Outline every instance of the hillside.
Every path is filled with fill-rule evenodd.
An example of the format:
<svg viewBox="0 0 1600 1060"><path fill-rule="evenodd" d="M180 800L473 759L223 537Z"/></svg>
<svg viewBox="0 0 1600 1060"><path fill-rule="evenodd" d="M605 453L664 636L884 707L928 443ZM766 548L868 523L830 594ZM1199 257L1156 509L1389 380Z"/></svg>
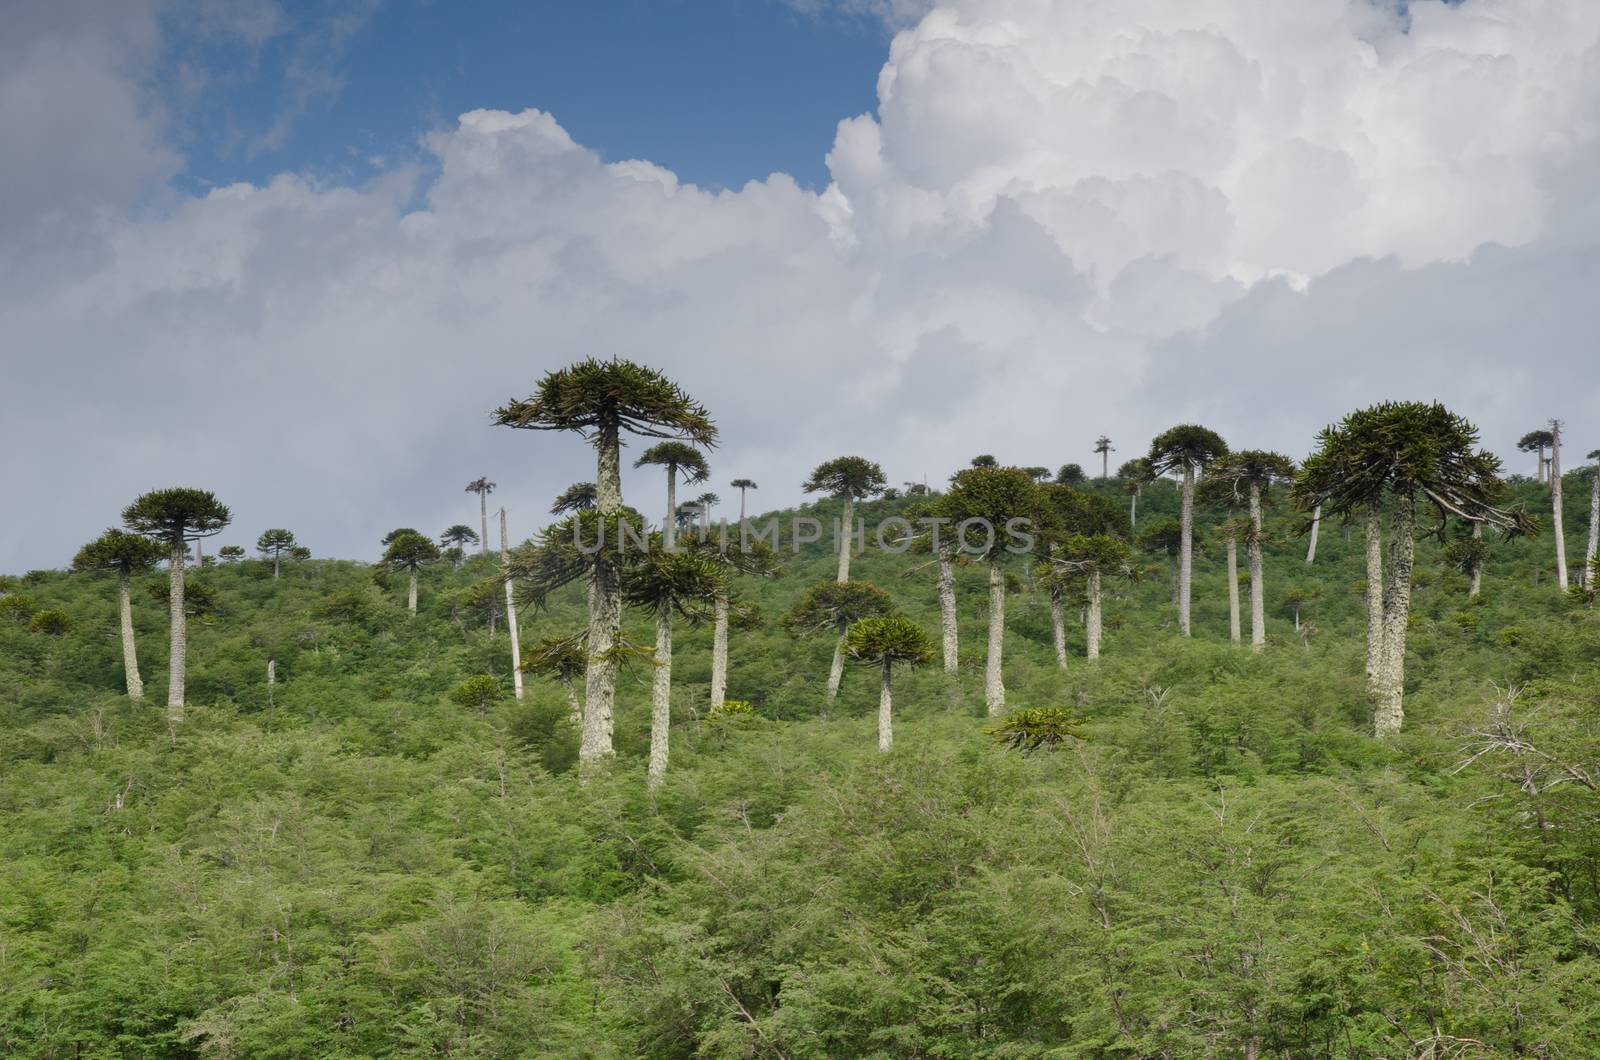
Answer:
<svg viewBox="0 0 1600 1060"><path fill-rule="evenodd" d="M711 629L681 624L675 644L672 765L660 792L646 795L649 664L631 665L619 685L616 766L582 784L564 689L540 677L512 700L507 641L463 595L498 569L484 556L423 571L418 615L406 615L404 580L346 560L224 563L192 573L210 604L190 628L187 719L169 726L160 708L166 661L165 574L136 578L133 610L148 698L134 706L122 695L114 576L45 571L7 579L0 603L0 1054L23 1057L797 1057L1586 1056L1600 1032L1600 735L1600 619L1556 592L1549 535L1493 544L1480 598L1421 540L1409 646L1404 733L1376 742L1365 689L1361 530L1325 524L1314 566L1280 497L1267 514L1268 650L1259 656L1228 642L1223 552L1209 543L1196 558L1194 640L1177 636L1164 555L1141 554L1141 580L1107 586L1105 656L1089 664L1074 613L1067 670L1055 666L1047 600L1018 563L1007 616L1005 676L1010 707L1063 707L1082 718L1083 741L1024 756L985 732L982 671L989 588L980 568L956 569L963 667L953 681L934 664L895 675L895 750L876 752L877 676L854 666L834 704L823 692L833 639L792 637L778 621L808 587L834 577L828 540L788 553L779 577L738 583L758 615L732 634L729 696L753 704L748 720L706 722ZM939 629L933 572L921 557L868 550L852 567L928 632ZM523 645L582 628L585 592L573 585L521 620ZM495 676L506 693L480 713L451 697L465 679ZM1177 492L1163 480L1144 489L1139 525L1177 515ZM1569 556L1581 557L1587 516L1577 475L1567 489ZM1546 513L1548 489L1518 479L1511 500ZM866 505L868 527L912 503L902 498ZM650 644L649 616L629 610L628 638ZM55 633L30 620L48 610L67 616ZM1284 597L1303 593L1303 639ZM1084 486L1127 504L1118 481ZM805 509L827 523L839 510L828 500Z"/></svg>

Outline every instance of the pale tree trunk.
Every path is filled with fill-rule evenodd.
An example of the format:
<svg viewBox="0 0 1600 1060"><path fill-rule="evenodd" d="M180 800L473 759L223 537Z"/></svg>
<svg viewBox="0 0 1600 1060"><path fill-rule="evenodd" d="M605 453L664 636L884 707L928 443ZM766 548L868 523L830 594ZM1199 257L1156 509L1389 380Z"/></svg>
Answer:
<svg viewBox="0 0 1600 1060"><path fill-rule="evenodd" d="M143 684L138 665L132 616L130 592L130 573L123 569L120 573L119 597L120 628L127 694L130 699L141 700L143 693Z"/></svg>
<svg viewBox="0 0 1600 1060"><path fill-rule="evenodd" d="M740 523L742 527L746 521L746 493L747 491L745 487L740 487Z"/></svg>
<svg viewBox="0 0 1600 1060"><path fill-rule="evenodd" d="M1102 480L1108 479L1109 475L1109 450L1102 451L1103 466L1102 469Z"/></svg>
<svg viewBox="0 0 1600 1060"><path fill-rule="evenodd" d="M583 717L581 705L572 678L563 678L563 683L570 710L570 718L573 724L581 729Z"/></svg>
<svg viewBox="0 0 1600 1060"><path fill-rule="evenodd" d="M880 752L889 752L892 747L892 705L891 682L891 661L886 657L882 662L879 709L878 714L878 748Z"/></svg>
<svg viewBox="0 0 1600 1060"><path fill-rule="evenodd" d="M195 558L197 570L203 568L204 563L203 544L203 539L197 537L195 541Z"/></svg>
<svg viewBox="0 0 1600 1060"><path fill-rule="evenodd" d="M510 641L515 699L519 700L523 698L524 687L520 653L520 636L514 597L513 580L508 572L504 575L506 604L506 617ZM500 510L500 556L503 570L509 567L509 547L506 512L503 506Z"/></svg>
<svg viewBox="0 0 1600 1060"><path fill-rule="evenodd" d="M481 554L487 555L488 549L488 529L486 503L487 491L479 490L481 530L480 544Z"/></svg>
<svg viewBox="0 0 1600 1060"><path fill-rule="evenodd" d="M1237 568L1237 541L1231 533L1226 540L1227 570L1230 627L1230 643L1238 644L1241 640L1241 623Z"/></svg>
<svg viewBox="0 0 1600 1060"><path fill-rule="evenodd" d="M1536 475L1537 481L1541 484L1547 484L1546 473L1546 460L1545 449L1542 445L1538 450L1538 465Z"/></svg>
<svg viewBox="0 0 1600 1060"><path fill-rule="evenodd" d="M1369 700L1376 706L1381 692L1381 663L1384 634L1383 571L1381 513L1377 507L1368 507L1365 518L1367 637L1366 675Z"/></svg>
<svg viewBox="0 0 1600 1060"><path fill-rule="evenodd" d="M1309 542L1306 560L1307 565L1314 564L1320 528L1321 512L1321 504L1314 508L1312 524L1309 535Z"/></svg>
<svg viewBox="0 0 1600 1060"><path fill-rule="evenodd" d="M1560 458L1562 426L1559 421L1551 421L1552 443L1550 449L1549 472L1552 495L1553 527L1559 589L1565 595L1569 584L1566 555L1563 513L1563 499L1562 476Z"/></svg>
<svg viewBox="0 0 1600 1060"><path fill-rule="evenodd" d="M167 704L168 720L181 722L184 718L186 659L185 563L187 550L182 537L173 541L170 558L169 618L170 629L169 683Z"/></svg>
<svg viewBox="0 0 1600 1060"><path fill-rule="evenodd" d="M1063 602L1062 593L1059 588L1050 588L1050 604L1052 629L1056 660L1059 668L1064 670L1068 668L1068 659L1063 614Z"/></svg>
<svg viewBox="0 0 1600 1060"><path fill-rule="evenodd" d="M617 663L613 655L621 625L621 593L620 574L603 549L596 556L590 574L588 651L580 760L580 767L594 767L613 755L613 717ZM614 424L602 428L597 441L596 510L604 520L610 521L619 514L621 507L618 428Z"/></svg>
<svg viewBox="0 0 1600 1060"><path fill-rule="evenodd" d="M1180 633L1186 637L1191 636L1191 607L1193 534L1195 479L1195 469L1193 463L1185 461L1184 471L1181 522L1181 536L1178 609Z"/></svg>
<svg viewBox="0 0 1600 1060"><path fill-rule="evenodd" d="M1404 661L1412 584L1414 544L1415 500L1410 494L1397 495L1391 526L1391 536L1383 601L1383 619L1382 690L1374 721L1375 732L1382 737L1399 732L1403 723L1403 707Z"/></svg>
<svg viewBox="0 0 1600 1060"><path fill-rule="evenodd" d="M1002 669L1006 592L1003 566L999 560L991 559L989 563L989 625L985 680L985 697L988 716L1001 716L1005 707L1005 692Z"/></svg>
<svg viewBox="0 0 1600 1060"><path fill-rule="evenodd" d="M269 708L273 703L276 680L276 662L275 657L268 658L266 673L266 679L268 694Z"/></svg>
<svg viewBox="0 0 1600 1060"><path fill-rule="evenodd" d="M676 480L676 466L668 464L667 469L667 515L663 530L664 547L668 551L675 549L676 539L677 509L675 496Z"/></svg>
<svg viewBox="0 0 1600 1060"><path fill-rule="evenodd" d="M944 673L955 674L958 669L958 634L952 564L948 554L940 551L938 561L938 589L942 631Z"/></svg>
<svg viewBox="0 0 1600 1060"><path fill-rule="evenodd" d="M1137 519L1137 505L1142 489L1136 488L1130 497L1130 528L1136 527Z"/></svg>
<svg viewBox="0 0 1600 1060"><path fill-rule="evenodd" d="M1251 482L1250 486L1249 499L1252 534L1247 546L1250 582L1250 596L1252 639L1252 651L1260 652L1265 646L1264 586L1263 558L1261 543L1263 517L1260 487L1258 483Z"/></svg>
<svg viewBox="0 0 1600 1060"><path fill-rule="evenodd" d="M842 518L843 536L841 541L838 561L837 582L848 582L854 533L854 497L847 495L844 498L844 508Z"/></svg>
<svg viewBox="0 0 1600 1060"><path fill-rule="evenodd" d="M1101 645L1103 604L1102 577L1099 570L1091 570L1087 577L1088 602L1086 624L1086 636L1087 640L1086 657L1090 660L1098 659Z"/></svg>
<svg viewBox="0 0 1600 1060"><path fill-rule="evenodd" d="M844 659L843 642L846 631L845 627L841 626L834 653L831 661L827 689L827 697L830 701L836 699L841 685L844 668Z"/></svg>
<svg viewBox="0 0 1600 1060"><path fill-rule="evenodd" d="M651 735L648 770L648 786L654 790L663 780L668 766L670 714L670 698L672 663L672 627L670 602L663 602L657 608L656 621L655 664L652 687Z"/></svg>
<svg viewBox="0 0 1600 1060"><path fill-rule="evenodd" d="M281 551L275 551L274 554L273 580L279 580L280 576L281 560Z"/></svg>
<svg viewBox="0 0 1600 1060"><path fill-rule="evenodd" d="M1471 578L1469 597L1477 597L1481 591L1483 569L1483 562L1481 558L1475 558ZM1472 537L1474 541L1482 541L1482 523L1474 521L1472 531Z"/></svg>
<svg viewBox="0 0 1600 1060"><path fill-rule="evenodd" d="M730 600L726 590L716 593L714 604L714 620L710 699L710 709L717 709L726 699Z"/></svg>
<svg viewBox="0 0 1600 1060"><path fill-rule="evenodd" d="M1600 547L1600 464L1591 471L1591 491L1588 540L1585 555L1584 584L1592 587L1595 575L1594 562Z"/></svg>
<svg viewBox="0 0 1600 1060"><path fill-rule="evenodd" d="M418 590L417 592L418 570L417 565L410 565L408 569L408 612L414 616L417 612Z"/></svg>

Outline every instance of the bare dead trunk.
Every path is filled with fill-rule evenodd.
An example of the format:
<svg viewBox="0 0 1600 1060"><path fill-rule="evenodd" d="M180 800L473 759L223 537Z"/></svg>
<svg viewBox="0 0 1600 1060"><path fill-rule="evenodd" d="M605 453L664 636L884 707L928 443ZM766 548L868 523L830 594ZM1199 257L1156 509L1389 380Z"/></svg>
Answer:
<svg viewBox="0 0 1600 1060"><path fill-rule="evenodd" d="M878 747L881 752L889 752L892 747L892 705L891 682L891 661L886 657L882 663L878 720Z"/></svg>
<svg viewBox="0 0 1600 1060"><path fill-rule="evenodd" d="M169 608L170 639L169 674L167 713L169 721L182 721L184 716L186 660L185 564L187 553L185 542L179 537L173 541L170 555Z"/></svg>
<svg viewBox="0 0 1600 1060"><path fill-rule="evenodd" d="M1051 620L1056 660L1059 668L1064 670L1068 668L1068 661L1064 623L1062 590L1053 586L1050 590L1050 602Z"/></svg>
<svg viewBox="0 0 1600 1060"><path fill-rule="evenodd" d="M1321 504L1314 508L1312 523L1309 535L1309 541L1306 561L1307 565L1314 564L1319 536L1321 515Z"/></svg>
<svg viewBox="0 0 1600 1060"><path fill-rule="evenodd" d="M670 716L670 698L672 663L672 636L671 603L664 601L657 607L654 667L652 686L651 736L648 769L648 785L652 790L658 787L664 779L668 764Z"/></svg>
<svg viewBox="0 0 1600 1060"><path fill-rule="evenodd" d="M509 573L509 546L506 511L503 506L499 511L500 533L500 556L503 573L506 603L506 617L510 641L514 694L515 700L523 699L524 687L520 653L520 634L514 598L513 580Z"/></svg>
<svg viewBox="0 0 1600 1060"><path fill-rule="evenodd" d="M1403 723L1404 661L1412 584L1414 549L1415 501L1411 495L1402 493L1396 497L1391 526L1391 535L1383 603L1382 692L1374 720L1374 731L1382 737L1399 732Z"/></svg>
<svg viewBox="0 0 1600 1060"><path fill-rule="evenodd" d="M1087 641L1086 656L1091 661L1099 658L1101 645L1103 606L1102 577L1099 570L1091 570L1088 575L1088 600L1086 624L1086 637Z"/></svg>
<svg viewBox="0 0 1600 1060"><path fill-rule="evenodd" d="M130 592L130 572L124 568L119 575L119 621L124 663L126 691L129 698L136 701L142 699L143 684L138 665L132 616Z"/></svg>
<svg viewBox="0 0 1600 1060"><path fill-rule="evenodd" d="M710 698L710 709L717 709L726 699L730 600L726 590L717 593L714 602L714 622Z"/></svg>
<svg viewBox="0 0 1600 1060"><path fill-rule="evenodd" d="M1195 469L1193 464L1185 461L1182 494L1181 535L1178 612L1180 632L1185 637L1191 636L1191 607Z"/></svg>
<svg viewBox="0 0 1600 1060"><path fill-rule="evenodd" d="M985 695L987 714L992 717L1003 715L1005 706L1005 692L1002 669L1006 592L1003 566L999 560L991 559L989 563L989 625L985 680Z"/></svg>
<svg viewBox="0 0 1600 1060"><path fill-rule="evenodd" d="M948 553L940 551L938 561L939 580L938 587L942 632L944 673L955 674L958 669L958 634L952 564Z"/></svg>
<svg viewBox="0 0 1600 1060"><path fill-rule="evenodd" d="M1554 419L1551 423L1552 444L1550 448L1549 471L1552 499L1553 524L1552 528L1555 544L1558 586L1563 595L1567 592L1569 584L1566 554L1563 511L1563 488L1560 458L1561 446L1562 424Z"/></svg>
<svg viewBox="0 0 1600 1060"><path fill-rule="evenodd" d="M1263 518L1260 485L1252 482L1249 488L1249 500L1252 531L1247 547L1249 568L1252 641L1252 650L1258 652L1263 650L1265 643L1264 587L1263 559L1261 542Z"/></svg>
<svg viewBox="0 0 1600 1060"><path fill-rule="evenodd" d="M1230 643L1238 644L1241 640L1240 604L1238 586L1237 542L1233 535L1229 534L1226 540L1227 571L1230 627Z"/></svg>
<svg viewBox="0 0 1600 1060"><path fill-rule="evenodd" d="M845 495L842 519L843 535L840 544L838 561L837 582L848 582L854 536L854 497Z"/></svg>
<svg viewBox="0 0 1600 1060"><path fill-rule="evenodd" d="M613 717L617 663L614 654L621 623L621 576L603 548L596 556L590 574L588 661L585 677L585 693L580 750L580 767L594 767L613 756ZM596 508L604 523L614 523L622 504L620 480L620 443L617 424L602 426L596 441L597 447Z"/></svg>

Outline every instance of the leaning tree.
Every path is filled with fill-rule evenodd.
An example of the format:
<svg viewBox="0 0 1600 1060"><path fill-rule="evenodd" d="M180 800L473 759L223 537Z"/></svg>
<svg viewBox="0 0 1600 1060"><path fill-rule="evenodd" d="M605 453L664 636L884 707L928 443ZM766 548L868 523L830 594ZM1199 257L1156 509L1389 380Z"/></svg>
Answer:
<svg viewBox="0 0 1600 1060"><path fill-rule="evenodd" d="M263 532L258 538L256 548L263 556L272 560L274 581L280 577L282 556L292 552L296 545L295 536L291 531L281 528L274 528Z"/></svg>
<svg viewBox="0 0 1600 1060"><path fill-rule="evenodd" d="M1536 533L1538 525L1523 513L1500 508L1494 503L1501 491L1500 462L1491 454L1477 448L1478 429L1438 403L1389 402L1355 412L1318 433L1318 449L1304 464L1292 490L1297 508L1306 513L1320 505L1325 516L1363 516L1366 530L1368 634L1368 693L1373 705L1375 733L1383 738L1399 731L1403 722L1404 657L1411 598L1418 502L1434 507L1441 534L1450 517L1489 525L1510 533ZM1391 521L1386 572L1381 518L1387 509Z"/></svg>
<svg viewBox="0 0 1600 1060"><path fill-rule="evenodd" d="M739 490L740 498L740 525L744 524L746 520L746 494L748 490L758 489L758 485L754 480L747 478L737 478L728 483L731 487Z"/></svg>
<svg viewBox="0 0 1600 1060"><path fill-rule="evenodd" d="M854 512L857 501L881 494L887 486L887 480L880 466L876 463L859 456L844 456L823 463L817 466L802 487L804 491L825 493L843 501L837 575L836 580L841 583L848 581L854 531Z"/></svg>
<svg viewBox="0 0 1600 1060"><path fill-rule="evenodd" d="M187 543L189 539L199 540L218 533L231 522L231 511L209 491L187 488L174 488L144 493L124 510L122 517L127 529L165 544L168 552L170 578L169 601L170 633L169 677L167 708L170 721L182 721L185 702L187 615L184 598Z"/></svg>
<svg viewBox="0 0 1600 1060"><path fill-rule="evenodd" d="M422 567L441 559L440 550L430 538L413 531L405 531L392 536L378 564L380 569L392 572L406 571L408 578L408 593L407 602L408 612L413 616L417 613L418 585L418 571Z"/></svg>
<svg viewBox="0 0 1600 1060"><path fill-rule="evenodd" d="M613 542L621 528L616 523L621 512L620 455L622 433L686 441L706 449L716 445L717 431L706 409L658 371L627 361L590 359L545 375L531 397L508 402L493 413L496 424L520 429L574 431L588 439L596 450L596 531L610 526ZM580 762L593 765L613 755L613 709L618 660L616 652L621 621L621 570L603 548L588 569L590 583L588 648L592 662L586 669L586 689Z"/></svg>
<svg viewBox="0 0 1600 1060"><path fill-rule="evenodd" d="M933 647L926 633L910 619L896 615L865 618L852 627L844 639L844 650L852 659L880 667L880 694L878 718L878 750L887 753L892 747L892 668L897 664L915 666L929 661L933 654Z"/></svg>
<svg viewBox="0 0 1600 1060"><path fill-rule="evenodd" d="M1265 644L1265 604L1262 548L1263 528L1263 500L1273 486L1292 481L1296 468L1293 460L1281 453L1259 450L1243 450L1227 454L1215 462L1207 478L1237 499L1247 500L1249 521L1246 533L1250 583L1251 642L1252 651L1260 652Z"/></svg>
<svg viewBox="0 0 1600 1060"><path fill-rule="evenodd" d="M873 584L862 581L823 582L811 587L784 618L783 623L793 634L804 635L833 630L837 638L827 686L827 695L830 700L837 698L843 671L844 651L844 637L853 623L869 617L885 615L895 610L892 599L885 591Z"/></svg>
<svg viewBox="0 0 1600 1060"><path fill-rule="evenodd" d="M483 554L487 554L488 547L487 496L496 489L496 484L485 477L481 477L468 483L463 491L476 493L480 499L481 541Z"/></svg>
<svg viewBox="0 0 1600 1060"><path fill-rule="evenodd" d="M680 441L665 441L657 444L646 450L634 463L634 467L659 466L666 470L667 517L664 523L664 546L670 550L675 548L677 517L676 487L680 479L686 485L703 483L710 475L709 466L702 452L694 446Z"/></svg>
<svg viewBox="0 0 1600 1060"><path fill-rule="evenodd" d="M1227 445L1218 434L1202 426L1189 424L1173 427L1153 440L1146 459L1153 474L1182 473L1182 494L1181 539L1179 557L1178 610L1180 632L1185 636L1191 635L1191 611L1193 528L1196 475L1229 451Z"/></svg>
<svg viewBox="0 0 1600 1060"><path fill-rule="evenodd" d="M119 619L127 695L134 700L142 699L143 684L138 665L129 588L132 575L155 567L167 554L162 544L145 536L108 528L102 535L79 550L72 562L72 570L79 571L115 570L119 577Z"/></svg>
<svg viewBox="0 0 1600 1060"><path fill-rule="evenodd" d="M655 627L648 785L653 791L663 781L668 766L674 613L696 623L708 616L714 599L726 591L722 574L715 565L697 551L681 553L652 548L638 563L631 565L624 579L624 600L652 615Z"/></svg>

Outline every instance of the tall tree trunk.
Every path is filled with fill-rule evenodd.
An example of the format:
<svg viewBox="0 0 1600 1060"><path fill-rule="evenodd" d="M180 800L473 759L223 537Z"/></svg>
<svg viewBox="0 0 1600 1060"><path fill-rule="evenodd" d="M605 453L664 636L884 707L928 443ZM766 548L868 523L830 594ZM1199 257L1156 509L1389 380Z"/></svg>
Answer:
<svg viewBox="0 0 1600 1060"><path fill-rule="evenodd" d="M827 697L830 701L836 699L841 685L844 668L844 659L843 642L847 627L841 626L834 653L831 661L827 689Z"/></svg>
<svg viewBox="0 0 1600 1060"><path fill-rule="evenodd" d="M509 634L515 699L520 701L523 697L524 689L520 652L520 634L514 598L513 580L508 571L509 559L509 547L506 512L503 506L500 510L500 552L505 588L507 625Z"/></svg>
<svg viewBox="0 0 1600 1060"><path fill-rule="evenodd" d="M989 559L989 623L985 681L985 695L987 714L992 717L1003 715L1005 706L1005 692L1002 667L1005 615L1006 590L1003 566L1000 560Z"/></svg>
<svg viewBox="0 0 1600 1060"><path fill-rule="evenodd" d="M481 537L480 538L481 554L487 555L488 549L488 530L486 504L487 491L479 490L480 502Z"/></svg>
<svg viewBox="0 0 1600 1060"><path fill-rule="evenodd" d="M202 538L197 537L195 540L195 558L197 570L202 569L204 565L203 542Z"/></svg>
<svg viewBox="0 0 1600 1060"><path fill-rule="evenodd" d="M740 522L742 528L746 521L746 493L747 491L745 487L740 487Z"/></svg>
<svg viewBox="0 0 1600 1060"><path fill-rule="evenodd" d="M1230 533L1226 540L1227 571L1230 629L1230 642L1236 644L1241 642L1241 626L1240 603L1238 588L1237 539Z"/></svg>
<svg viewBox="0 0 1600 1060"><path fill-rule="evenodd" d="M1314 508L1312 524L1309 535L1309 542L1306 560L1307 565L1314 564L1320 528L1321 512L1321 504Z"/></svg>
<svg viewBox="0 0 1600 1060"><path fill-rule="evenodd" d="M1130 528L1136 528L1137 520L1137 507L1138 501L1142 492L1142 488L1137 486L1130 496Z"/></svg>
<svg viewBox="0 0 1600 1060"><path fill-rule="evenodd" d="M1536 479L1541 484L1546 484L1546 458L1545 447L1541 446L1538 449L1538 463L1536 475Z"/></svg>
<svg viewBox="0 0 1600 1060"><path fill-rule="evenodd" d="M847 494L844 498L844 506L842 518L843 535L840 544L837 575L837 582L848 582L854 536L854 498Z"/></svg>
<svg viewBox="0 0 1600 1060"><path fill-rule="evenodd" d="M1415 501L1411 494L1400 494L1395 499L1383 602L1382 692L1374 720L1374 731L1382 737L1399 732L1403 723L1404 662L1412 583L1414 552Z"/></svg>
<svg viewBox="0 0 1600 1060"><path fill-rule="evenodd" d="M281 558L281 551L274 550L274 557L273 576L274 580L279 580L280 576Z"/></svg>
<svg viewBox="0 0 1600 1060"><path fill-rule="evenodd" d="M581 706L572 678L568 677L562 679L570 710L570 719L575 727L581 730L583 715Z"/></svg>
<svg viewBox="0 0 1600 1060"><path fill-rule="evenodd" d="M726 589L717 593L714 600L714 620L710 699L710 708L715 709L722 705L726 697L730 600Z"/></svg>
<svg viewBox="0 0 1600 1060"><path fill-rule="evenodd" d="M1552 527L1555 545L1559 591L1566 594L1569 583L1566 556L1563 509L1563 488L1560 458L1562 425L1559 421L1551 421L1552 444L1550 448L1549 471L1552 500L1553 523Z"/></svg>
<svg viewBox="0 0 1600 1060"><path fill-rule="evenodd" d="M1471 572L1471 581L1469 591L1469 597L1477 597L1481 591L1483 568L1483 558L1475 556L1473 568ZM1472 537L1475 542L1482 541L1482 523L1474 521L1472 529Z"/></svg>
<svg viewBox="0 0 1600 1060"><path fill-rule="evenodd" d="M1384 636L1383 567L1381 511L1375 506L1369 508L1365 516L1366 596L1367 612L1367 646L1366 669L1368 696L1375 709L1381 693L1381 663Z"/></svg>
<svg viewBox="0 0 1600 1060"><path fill-rule="evenodd" d="M656 620L655 663L652 686L651 737L648 770L648 785L653 791L663 780L668 766L670 714L670 698L672 663L672 618L670 602L662 602L657 609Z"/></svg>
<svg viewBox="0 0 1600 1060"><path fill-rule="evenodd" d="M952 564L948 553L940 550L938 558L938 590L941 619L944 673L955 674L958 669L958 633Z"/></svg>
<svg viewBox="0 0 1600 1060"><path fill-rule="evenodd" d="M1584 582L1585 586L1592 586L1595 577L1594 562L1600 547L1600 463L1591 472L1591 491L1588 540L1585 555Z"/></svg>
<svg viewBox="0 0 1600 1060"><path fill-rule="evenodd" d="M667 468L667 515L663 530L664 547L669 552L674 550L676 542L677 508L675 496L676 478L676 466L669 464Z"/></svg>
<svg viewBox="0 0 1600 1060"><path fill-rule="evenodd" d="M1086 637L1087 641L1086 658L1090 660L1098 659L1101 645L1103 606L1102 577L1099 570L1091 570L1088 574L1088 601L1086 627Z"/></svg>
<svg viewBox="0 0 1600 1060"><path fill-rule="evenodd" d="M1102 470L1102 480L1108 479L1109 475L1109 449L1102 452L1103 465Z"/></svg>
<svg viewBox="0 0 1600 1060"><path fill-rule="evenodd" d="M882 662L878 719L878 748L880 752L889 752L892 747L892 721L891 660L886 657Z"/></svg>
<svg viewBox="0 0 1600 1060"><path fill-rule="evenodd" d="M1050 590L1050 606L1052 630L1056 660L1059 668L1064 670L1068 669L1068 662L1063 612L1063 598L1061 589L1053 586Z"/></svg>
<svg viewBox="0 0 1600 1060"><path fill-rule="evenodd" d="M413 564L408 567L408 611L413 617L417 612L417 604L418 594L417 590L418 574L418 567Z"/></svg>
<svg viewBox="0 0 1600 1060"><path fill-rule="evenodd" d="M184 540L180 536L173 541L170 555L169 612L170 634L169 677L167 712L169 721L182 721L184 716L185 693L186 654L185 565L187 550Z"/></svg>
<svg viewBox="0 0 1600 1060"><path fill-rule="evenodd" d="M142 699L143 684L138 665L132 616L130 592L130 571L122 569L119 576L119 617L125 676L126 691L129 698L136 701Z"/></svg>
<svg viewBox="0 0 1600 1060"><path fill-rule="evenodd" d="M1184 471L1181 522L1181 537L1178 610L1180 633L1186 637L1191 636L1191 607L1195 469L1193 463L1185 461Z"/></svg>
<svg viewBox="0 0 1600 1060"><path fill-rule="evenodd" d="M620 573L603 548L596 556L590 574L588 661L586 672L582 738L580 745L580 767L593 767L613 756L613 717L617 663L613 654L621 626L621 594ZM596 510L605 522L614 522L622 506L620 478L620 442L617 423L602 425L597 438ZM613 524L608 530L616 533L617 527Z"/></svg>
<svg viewBox="0 0 1600 1060"><path fill-rule="evenodd" d="M1263 517L1260 484L1252 482L1249 488L1249 499L1252 533L1247 547L1250 579L1250 593L1252 640L1252 650L1258 652L1264 649L1265 641L1264 588L1263 559L1261 542Z"/></svg>

